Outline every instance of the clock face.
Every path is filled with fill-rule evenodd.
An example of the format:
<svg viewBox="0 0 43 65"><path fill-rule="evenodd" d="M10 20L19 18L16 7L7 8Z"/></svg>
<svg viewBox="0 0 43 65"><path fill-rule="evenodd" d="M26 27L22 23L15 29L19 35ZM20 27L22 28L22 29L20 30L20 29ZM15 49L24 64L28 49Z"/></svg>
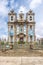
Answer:
<svg viewBox="0 0 43 65"><path fill-rule="evenodd" d="M14 31L12 30L10 30L10 35L13 36L14 35Z"/></svg>
<svg viewBox="0 0 43 65"><path fill-rule="evenodd" d="M33 36L34 34L32 30L30 29L28 33L30 36Z"/></svg>

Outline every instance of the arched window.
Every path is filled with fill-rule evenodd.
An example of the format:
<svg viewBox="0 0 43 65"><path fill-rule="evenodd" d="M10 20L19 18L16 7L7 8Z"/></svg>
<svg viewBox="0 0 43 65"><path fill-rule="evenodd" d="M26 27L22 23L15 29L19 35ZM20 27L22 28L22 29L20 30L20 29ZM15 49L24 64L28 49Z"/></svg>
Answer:
<svg viewBox="0 0 43 65"><path fill-rule="evenodd" d="M30 16L30 22L32 20L32 16Z"/></svg>
<svg viewBox="0 0 43 65"><path fill-rule="evenodd" d="M11 22L13 20L13 16L11 16Z"/></svg>
<svg viewBox="0 0 43 65"><path fill-rule="evenodd" d="M32 30L32 25L30 25L30 29Z"/></svg>
<svg viewBox="0 0 43 65"><path fill-rule="evenodd" d="M11 25L11 29L13 29L13 25Z"/></svg>

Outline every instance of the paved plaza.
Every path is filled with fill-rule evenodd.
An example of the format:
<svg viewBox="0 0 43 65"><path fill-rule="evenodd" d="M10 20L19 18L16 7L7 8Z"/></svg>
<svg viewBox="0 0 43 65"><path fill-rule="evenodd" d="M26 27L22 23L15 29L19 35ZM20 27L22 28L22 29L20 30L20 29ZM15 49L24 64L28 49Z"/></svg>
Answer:
<svg viewBox="0 0 43 65"><path fill-rule="evenodd" d="M0 57L0 65L43 65L43 57Z"/></svg>

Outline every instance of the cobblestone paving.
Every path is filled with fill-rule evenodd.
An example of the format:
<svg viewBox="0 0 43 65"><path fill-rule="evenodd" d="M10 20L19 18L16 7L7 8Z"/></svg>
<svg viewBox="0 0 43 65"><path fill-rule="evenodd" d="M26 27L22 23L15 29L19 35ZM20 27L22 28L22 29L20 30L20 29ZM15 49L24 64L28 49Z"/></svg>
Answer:
<svg viewBox="0 0 43 65"><path fill-rule="evenodd" d="M43 57L0 57L0 65L43 65Z"/></svg>

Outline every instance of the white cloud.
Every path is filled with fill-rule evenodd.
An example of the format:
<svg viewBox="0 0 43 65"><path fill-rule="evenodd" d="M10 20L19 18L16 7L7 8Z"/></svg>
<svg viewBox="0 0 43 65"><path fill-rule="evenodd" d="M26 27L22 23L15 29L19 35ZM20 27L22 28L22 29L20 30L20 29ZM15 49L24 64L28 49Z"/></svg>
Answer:
<svg viewBox="0 0 43 65"><path fill-rule="evenodd" d="M0 15L5 16L6 16L6 15L8 12L8 8L5 6L9 3L8 2L7 0L0 0Z"/></svg>
<svg viewBox="0 0 43 65"><path fill-rule="evenodd" d="M27 12L27 10L24 6L20 6L19 11L18 9L19 14L21 10L24 14L25 13Z"/></svg>
<svg viewBox="0 0 43 65"><path fill-rule="evenodd" d="M12 0L10 1L11 9L14 9L14 0Z"/></svg>
<svg viewBox="0 0 43 65"><path fill-rule="evenodd" d="M7 24L4 20L3 22L0 22L0 30L2 30L4 30L2 31L7 33L8 28L7 30ZM1 34L1 31L0 32Z"/></svg>
<svg viewBox="0 0 43 65"><path fill-rule="evenodd" d="M1 37L1 40L7 39L5 40L8 41L8 36L3 34Z"/></svg>
<svg viewBox="0 0 43 65"><path fill-rule="evenodd" d="M42 0L32 0L30 3L30 7L31 9L35 8L41 4L42 2Z"/></svg>
<svg viewBox="0 0 43 65"><path fill-rule="evenodd" d="M5 21L1 21L0 24L0 39L4 34L7 38L8 34L8 30L7 23Z"/></svg>
<svg viewBox="0 0 43 65"><path fill-rule="evenodd" d="M11 8L9 9L14 9L18 7L18 3L16 2L15 4L15 0L11 0L10 2L10 6Z"/></svg>
<svg viewBox="0 0 43 65"><path fill-rule="evenodd" d="M43 37L43 23L42 25L43 22L43 21L41 22L36 23L36 36L39 38Z"/></svg>

